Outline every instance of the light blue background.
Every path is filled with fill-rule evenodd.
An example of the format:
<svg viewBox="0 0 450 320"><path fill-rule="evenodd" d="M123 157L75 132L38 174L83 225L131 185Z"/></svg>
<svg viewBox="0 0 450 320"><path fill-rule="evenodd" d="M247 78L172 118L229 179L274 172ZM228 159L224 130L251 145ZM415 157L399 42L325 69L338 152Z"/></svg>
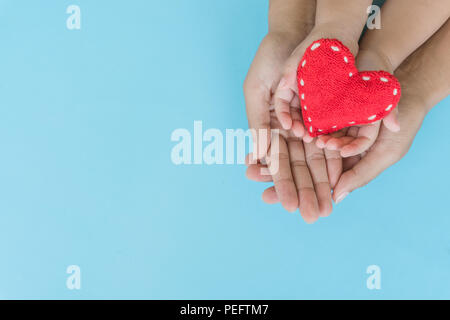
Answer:
<svg viewBox="0 0 450 320"><path fill-rule="evenodd" d="M0 9L0 298L77 298L225 299L376 298L450 298L450 213L448 207L448 192L450 148L447 143L450 100L445 100L430 113L408 156L369 185L351 195L337 207L331 217L311 226L304 223L298 214L286 214L279 205L269 206L262 203L260 196L266 185L245 180L245 166L174 166L170 158L172 131L177 128L193 129L193 120L202 120L204 128L247 128L242 89L243 79L266 29L267 4L259 0L134 1L79 0L63 1L1 0ZM73 32L66 28L66 7L71 4L80 5L82 12L82 30ZM366 288L366 267L373 264L380 265L382 272L382 291L371 291ZM66 289L66 268L73 263L82 269L82 288L77 292Z"/></svg>

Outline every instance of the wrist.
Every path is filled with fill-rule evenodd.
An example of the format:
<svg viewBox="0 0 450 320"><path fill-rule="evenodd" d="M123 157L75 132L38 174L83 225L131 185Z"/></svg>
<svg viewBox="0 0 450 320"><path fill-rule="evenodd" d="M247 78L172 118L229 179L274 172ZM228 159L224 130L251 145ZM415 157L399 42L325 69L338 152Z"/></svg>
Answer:
<svg viewBox="0 0 450 320"><path fill-rule="evenodd" d="M341 26L341 24L335 23L323 23L315 26L311 32L311 35L314 35L314 39L311 41L315 41L322 38L336 39L343 43L352 53L355 57L358 53L359 49L358 40L359 42L359 35L350 29Z"/></svg>
<svg viewBox="0 0 450 320"><path fill-rule="evenodd" d="M412 94L407 86L404 89L403 95L401 99L399 105L400 103L401 108L407 108L409 112L415 114L417 119L423 120L431 109L433 107L426 98L416 93Z"/></svg>
<svg viewBox="0 0 450 320"><path fill-rule="evenodd" d="M394 73L394 68L388 56L382 52L378 50L364 48L360 47L356 60L358 69L362 69L359 71L377 71L381 70L386 71L390 73Z"/></svg>
<svg viewBox="0 0 450 320"><path fill-rule="evenodd" d="M288 31L276 29L269 29L269 31L266 36L266 38L273 39L275 39L282 46L286 46L292 49L292 50L296 48L305 38L308 34L304 32L298 32Z"/></svg>
<svg viewBox="0 0 450 320"><path fill-rule="evenodd" d="M432 79L431 81L419 82L417 80L417 76L415 75L416 69L412 69L404 67L401 67L394 73L400 82L402 90L402 97L400 103L407 103L415 106L418 112L423 112L424 116L441 100L444 95L442 94L442 90L436 90L440 87L434 85Z"/></svg>
<svg viewBox="0 0 450 320"><path fill-rule="evenodd" d="M311 31L314 25L315 21L316 1L306 0L270 0L269 5L268 22L270 34L280 34L290 39L303 40Z"/></svg>

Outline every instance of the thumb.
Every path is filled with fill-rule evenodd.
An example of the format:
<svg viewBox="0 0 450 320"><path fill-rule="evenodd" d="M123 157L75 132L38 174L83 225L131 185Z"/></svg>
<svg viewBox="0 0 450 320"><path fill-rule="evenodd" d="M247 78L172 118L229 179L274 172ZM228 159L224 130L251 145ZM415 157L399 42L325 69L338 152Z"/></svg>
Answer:
<svg viewBox="0 0 450 320"><path fill-rule="evenodd" d="M297 70L306 49L307 40L305 40L297 47L286 61L283 70L284 70L280 81L274 95L274 100L275 112L278 119L284 130L289 130L294 126L294 120L291 114L291 105L295 98L298 97ZM295 122L298 122L302 126L300 121L296 120Z"/></svg>
<svg viewBox="0 0 450 320"><path fill-rule="evenodd" d="M342 174L333 192L333 200L337 203L341 202L342 200L352 192L357 189L364 186L377 177L382 172L395 162L393 160L392 153L386 152L380 148L374 148L352 168Z"/></svg>
<svg viewBox="0 0 450 320"><path fill-rule="evenodd" d="M270 143L271 132L270 129L270 114L268 93L263 90L259 87L253 87L245 84L244 91L246 106L247 116L253 140L253 157L251 160L254 164L256 160L264 158L266 156Z"/></svg>
<svg viewBox="0 0 450 320"><path fill-rule="evenodd" d="M399 114L398 107L397 107L388 115L383 119L383 123L386 128L392 132L396 132L400 131L400 124L398 118L398 112Z"/></svg>

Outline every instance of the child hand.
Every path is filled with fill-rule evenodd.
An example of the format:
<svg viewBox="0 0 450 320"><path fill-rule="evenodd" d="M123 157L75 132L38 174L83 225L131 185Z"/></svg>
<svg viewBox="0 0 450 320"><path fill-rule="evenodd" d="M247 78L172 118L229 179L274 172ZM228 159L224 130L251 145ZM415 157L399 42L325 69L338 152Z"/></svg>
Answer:
<svg viewBox="0 0 450 320"><path fill-rule="evenodd" d="M323 135L318 137L316 144L319 148L324 148L335 151L336 150L340 151L341 157L348 157L360 154L368 150L374 143L379 133L382 120L387 129L393 132L399 131L400 127L397 120L397 107L384 119L370 124L349 127L330 135ZM358 70L370 71L377 71L381 70L393 73L391 65L375 52L360 49L356 61L356 63Z"/></svg>
<svg viewBox="0 0 450 320"><path fill-rule="evenodd" d="M275 108L276 114L283 128L287 130L292 129L293 133L298 137L303 137L304 142L311 142L313 139L304 128L302 119L294 120L290 112L291 104L297 104L301 98L298 94L297 73L298 66L307 48L315 41L325 38L332 39L336 39L343 43L351 52L356 57L358 50L358 40L365 24L367 7L372 2L367 0L355 2L352 6L348 6L348 2L343 0L327 1L317 1L316 16L316 25L308 36L295 50L284 66L283 74L274 96Z"/></svg>

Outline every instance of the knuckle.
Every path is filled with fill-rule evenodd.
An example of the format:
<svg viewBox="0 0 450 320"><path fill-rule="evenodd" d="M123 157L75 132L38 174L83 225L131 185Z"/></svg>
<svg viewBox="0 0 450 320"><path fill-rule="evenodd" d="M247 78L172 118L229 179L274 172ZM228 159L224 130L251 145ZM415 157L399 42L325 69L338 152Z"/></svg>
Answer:
<svg viewBox="0 0 450 320"><path fill-rule="evenodd" d="M325 156L324 156L323 152L313 152L315 153L308 154L306 157L308 163L320 161L324 161L325 160Z"/></svg>
<svg viewBox="0 0 450 320"><path fill-rule="evenodd" d="M305 161L303 160L294 160L296 161L291 161L291 167L293 168L297 168L306 167L307 165Z"/></svg>

